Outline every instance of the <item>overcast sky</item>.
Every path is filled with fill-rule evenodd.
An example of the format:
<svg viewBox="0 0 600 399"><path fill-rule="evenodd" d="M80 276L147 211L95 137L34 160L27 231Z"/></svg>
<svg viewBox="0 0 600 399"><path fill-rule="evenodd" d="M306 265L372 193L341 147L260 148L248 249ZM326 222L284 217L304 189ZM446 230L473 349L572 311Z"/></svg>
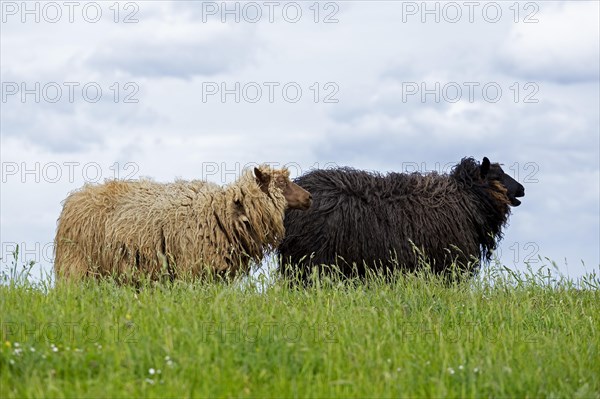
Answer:
<svg viewBox="0 0 600 399"><path fill-rule="evenodd" d="M498 162L527 188L522 206L514 209L498 254L508 268L523 270L528 260L534 268L541 266L538 256L555 260L561 273L574 277L599 269L600 200L599 39L598 2L465 2L441 3L366 1L340 2L229 2L224 10L222 2L97 2L51 3L2 1L0 31L1 129L1 218L2 266L11 265L10 253L18 242L26 252L21 261L36 260L48 271L52 264L52 243L63 198L87 181L148 176L160 181L201 178L221 183L232 181L245 165L266 162L290 165L293 175L334 164L379 171L446 171L466 155Z"/></svg>

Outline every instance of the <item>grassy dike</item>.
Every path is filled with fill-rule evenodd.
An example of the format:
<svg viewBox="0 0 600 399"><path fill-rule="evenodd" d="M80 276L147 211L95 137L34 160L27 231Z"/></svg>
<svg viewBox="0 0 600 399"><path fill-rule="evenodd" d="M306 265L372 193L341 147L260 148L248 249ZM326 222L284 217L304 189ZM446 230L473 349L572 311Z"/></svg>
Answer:
<svg viewBox="0 0 600 399"><path fill-rule="evenodd" d="M282 281L239 284L204 284L184 282L133 289L108 282L92 282L40 287L27 282L11 280L0 286L2 337L0 353L0 398L45 397L473 397L547 397L600 398L600 286L598 277L591 274L577 284L567 280L552 281L542 273L519 275L490 271L475 282L449 286L430 276L401 276L392 283L373 280L366 283L346 283L323 281L311 288L293 289Z"/></svg>

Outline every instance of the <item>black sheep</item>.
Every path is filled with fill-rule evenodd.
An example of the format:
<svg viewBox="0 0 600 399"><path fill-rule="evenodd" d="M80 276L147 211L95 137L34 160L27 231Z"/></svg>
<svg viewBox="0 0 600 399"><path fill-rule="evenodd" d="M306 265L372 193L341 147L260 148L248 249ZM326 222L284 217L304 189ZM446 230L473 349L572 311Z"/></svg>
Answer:
<svg viewBox="0 0 600 399"><path fill-rule="evenodd" d="M480 164L472 158L465 158L447 174L391 173L384 175L345 168L312 171L296 179L296 183L313 195L313 206L306 212L287 210L284 223L286 235L278 250L280 255L280 271L286 276L306 279L314 265L322 272L332 269L322 265L336 265L339 272L348 277L364 277L367 269L377 271L391 271L397 268L407 271L413 271L419 268L424 259L435 273L448 273L453 264L472 274L476 273L482 260L488 262L502 235L502 228L506 223L512 206L521 205L517 197L524 197L524 187L504 172L498 163L491 164L487 157Z"/></svg>

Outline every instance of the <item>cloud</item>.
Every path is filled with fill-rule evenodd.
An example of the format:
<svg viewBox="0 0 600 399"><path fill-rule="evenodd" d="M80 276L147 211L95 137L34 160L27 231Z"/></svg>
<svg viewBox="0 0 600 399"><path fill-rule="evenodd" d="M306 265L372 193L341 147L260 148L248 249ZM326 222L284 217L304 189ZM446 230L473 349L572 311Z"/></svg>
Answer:
<svg viewBox="0 0 600 399"><path fill-rule="evenodd" d="M500 49L499 63L510 72L528 79L544 79L564 83L569 83L585 81L597 81L599 77L600 52L599 37L599 2L590 2L576 1L557 4L543 4L537 17L539 23L519 23L514 25L507 39Z"/></svg>
<svg viewBox="0 0 600 399"><path fill-rule="evenodd" d="M93 146L102 145L103 141L102 136L93 123L81 115L74 115L67 122L61 112L44 111L39 113L39 108L28 104L20 104L16 105L6 106L2 116L2 134L4 138L12 138L24 141L23 146L27 148L34 147L42 148L47 151L59 153L71 153L86 150Z"/></svg>
<svg viewBox="0 0 600 399"><path fill-rule="evenodd" d="M81 95L81 87L87 81L83 80L73 95L71 103L69 99L68 88L61 83L54 86L62 89L62 96L58 102L49 102L48 98L54 98L55 94L48 94L43 88L44 82L38 86L40 90L35 90L35 82L26 82L24 86L19 86L19 93L7 97L2 106L2 137L22 140L27 147L36 147L54 153L72 153L86 151L93 147L104 146L106 137L115 136L122 136L124 132L134 127L147 129L162 119L156 112L144 104L142 94L136 94L138 100L142 97L139 103L123 103L124 95L132 91L122 90L124 84L120 84L120 100L115 102L115 91L109 88L115 85L108 80L104 82L92 82L103 91L97 102L91 102ZM38 100L32 92L24 97L20 96L21 87L38 92ZM19 77L13 76L11 82L20 82Z"/></svg>
<svg viewBox="0 0 600 399"><path fill-rule="evenodd" d="M87 64L91 68L110 73L122 73L138 77L169 77L188 79L198 75L210 76L229 72L242 67L251 60L253 50L258 44L254 42L253 30L241 25L214 23L199 23L182 18L135 26L125 38L116 38L107 42L89 57Z"/></svg>

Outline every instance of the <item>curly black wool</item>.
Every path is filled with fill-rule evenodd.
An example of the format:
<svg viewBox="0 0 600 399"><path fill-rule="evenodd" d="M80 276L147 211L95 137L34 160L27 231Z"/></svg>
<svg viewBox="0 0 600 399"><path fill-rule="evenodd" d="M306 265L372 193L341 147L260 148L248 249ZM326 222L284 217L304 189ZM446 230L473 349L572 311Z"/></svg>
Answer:
<svg viewBox="0 0 600 399"><path fill-rule="evenodd" d="M499 164L491 164L486 157L480 165L472 158L464 158L448 174L390 173L386 175L347 168L316 170L297 178L295 182L313 195L313 206L306 212L287 210L284 222L286 235L278 250L280 257L279 271L286 276L306 278L314 267L325 273L332 269L323 265L336 265L337 271L348 277L363 277L367 270L392 271L398 268L404 271L413 271L427 263L435 273L446 273L454 265L473 274L477 272L481 261L488 261L502 236L502 230L510 213L510 205L517 206L521 203L515 198L524 196L524 187L504 173Z"/></svg>

